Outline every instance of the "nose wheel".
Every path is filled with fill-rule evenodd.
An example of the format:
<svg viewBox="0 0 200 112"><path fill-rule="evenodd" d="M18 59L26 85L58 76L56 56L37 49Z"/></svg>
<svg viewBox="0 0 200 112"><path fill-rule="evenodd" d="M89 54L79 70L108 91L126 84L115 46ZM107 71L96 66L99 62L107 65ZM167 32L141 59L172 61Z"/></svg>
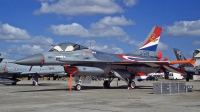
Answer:
<svg viewBox="0 0 200 112"><path fill-rule="evenodd" d="M78 83L75 87L76 90L80 91L81 89L81 85L79 84Z"/></svg>

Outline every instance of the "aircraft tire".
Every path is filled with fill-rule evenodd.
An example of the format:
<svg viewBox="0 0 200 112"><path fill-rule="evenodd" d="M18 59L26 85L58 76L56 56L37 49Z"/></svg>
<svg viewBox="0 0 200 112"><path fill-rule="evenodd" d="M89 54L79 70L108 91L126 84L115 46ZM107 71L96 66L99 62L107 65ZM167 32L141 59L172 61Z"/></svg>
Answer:
<svg viewBox="0 0 200 112"><path fill-rule="evenodd" d="M58 78L55 76L53 76L53 80L56 80Z"/></svg>
<svg viewBox="0 0 200 112"><path fill-rule="evenodd" d="M18 82L13 82L12 85L16 85L17 83Z"/></svg>
<svg viewBox="0 0 200 112"><path fill-rule="evenodd" d="M131 82L131 87L132 89L136 87L136 85L134 81Z"/></svg>
<svg viewBox="0 0 200 112"><path fill-rule="evenodd" d="M76 90L79 91L81 90L81 85L79 84L76 85Z"/></svg>
<svg viewBox="0 0 200 112"><path fill-rule="evenodd" d="M103 84L103 88L106 89L110 87L110 84L108 80L105 80Z"/></svg>

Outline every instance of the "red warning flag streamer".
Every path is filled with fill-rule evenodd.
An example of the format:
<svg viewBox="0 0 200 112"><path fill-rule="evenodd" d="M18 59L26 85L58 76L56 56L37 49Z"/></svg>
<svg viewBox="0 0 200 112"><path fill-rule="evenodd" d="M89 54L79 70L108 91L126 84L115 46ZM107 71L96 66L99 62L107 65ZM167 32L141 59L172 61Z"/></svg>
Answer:
<svg viewBox="0 0 200 112"><path fill-rule="evenodd" d="M69 88L71 92L72 89L72 75L76 74L78 70L78 68L76 67L64 65L63 67L64 67L65 72L69 74L70 78L69 79Z"/></svg>

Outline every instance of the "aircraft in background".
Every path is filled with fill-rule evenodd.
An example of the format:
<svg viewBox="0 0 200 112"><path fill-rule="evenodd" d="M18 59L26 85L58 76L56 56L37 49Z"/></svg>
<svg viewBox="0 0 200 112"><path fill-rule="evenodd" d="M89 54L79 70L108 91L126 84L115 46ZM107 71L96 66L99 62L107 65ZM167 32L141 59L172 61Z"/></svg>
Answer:
<svg viewBox="0 0 200 112"><path fill-rule="evenodd" d="M64 72L64 68L61 66L43 66L45 67L36 66L32 67L31 71L30 68L30 66L27 66L15 64L13 62L16 60L5 59L0 53L0 83L12 83L12 85L16 85L19 80L16 78L28 77L29 80L32 76L34 78L33 83L35 86L36 84L37 86L39 77L43 76L50 77L48 76L53 76L55 80L56 75L57 76L63 76L68 74ZM9 78L10 77L12 78Z"/></svg>
<svg viewBox="0 0 200 112"><path fill-rule="evenodd" d="M21 80L9 78L4 78L0 77L0 84L15 83L19 81Z"/></svg>
<svg viewBox="0 0 200 112"><path fill-rule="evenodd" d="M193 54L193 58L195 61L195 66L194 64L195 70L195 74L198 74L199 76L200 72L200 49L195 49L197 50L194 50Z"/></svg>
<svg viewBox="0 0 200 112"><path fill-rule="evenodd" d="M195 60L195 64L196 65L192 64L187 63L189 64L179 64L178 68L179 67L181 69L185 70L186 74L187 73L186 77L186 81L189 81L191 75L195 74L199 74L200 70L200 69L196 68L197 67L194 67L198 65L197 62L196 64L197 60ZM178 61L179 60L187 60L181 51L177 48L173 48L175 55ZM200 56L196 55L200 53L199 52L200 50L195 50L193 54L193 56L194 60L196 56L196 58L199 57L200 57Z"/></svg>
<svg viewBox="0 0 200 112"><path fill-rule="evenodd" d="M114 78L120 79L126 82L129 90L135 87L135 82L132 80L136 78L137 73L141 73L141 72L146 74L159 71L161 69L167 69L171 71L180 73L184 74L185 72L179 69L170 66L171 62L165 59L161 61L162 56L162 52L157 52L153 51L157 47L161 32L162 28L155 26L145 40L145 41L139 49L130 53L124 54L113 54L99 51L90 49L81 45L72 43L61 43L52 47L49 52L37 54L20 59L14 62L17 64L33 66L56 65L61 65L65 68L65 72L69 74L74 76L74 78L76 85L74 89L81 90L81 84L88 84L92 81L91 77L94 76L101 78L107 78L107 80L104 80L103 87L105 88L109 88L111 83Z"/></svg>

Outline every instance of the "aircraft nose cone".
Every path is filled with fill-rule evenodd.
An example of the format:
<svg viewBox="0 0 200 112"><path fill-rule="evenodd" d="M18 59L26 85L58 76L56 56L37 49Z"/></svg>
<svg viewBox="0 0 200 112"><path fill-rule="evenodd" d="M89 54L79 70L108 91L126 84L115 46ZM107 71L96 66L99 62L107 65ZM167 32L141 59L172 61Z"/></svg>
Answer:
<svg viewBox="0 0 200 112"><path fill-rule="evenodd" d="M42 54L38 54L30 56L29 56L15 61L16 64L24 65L28 65L32 66L36 65L34 66L39 65L45 64L44 63L44 55Z"/></svg>

